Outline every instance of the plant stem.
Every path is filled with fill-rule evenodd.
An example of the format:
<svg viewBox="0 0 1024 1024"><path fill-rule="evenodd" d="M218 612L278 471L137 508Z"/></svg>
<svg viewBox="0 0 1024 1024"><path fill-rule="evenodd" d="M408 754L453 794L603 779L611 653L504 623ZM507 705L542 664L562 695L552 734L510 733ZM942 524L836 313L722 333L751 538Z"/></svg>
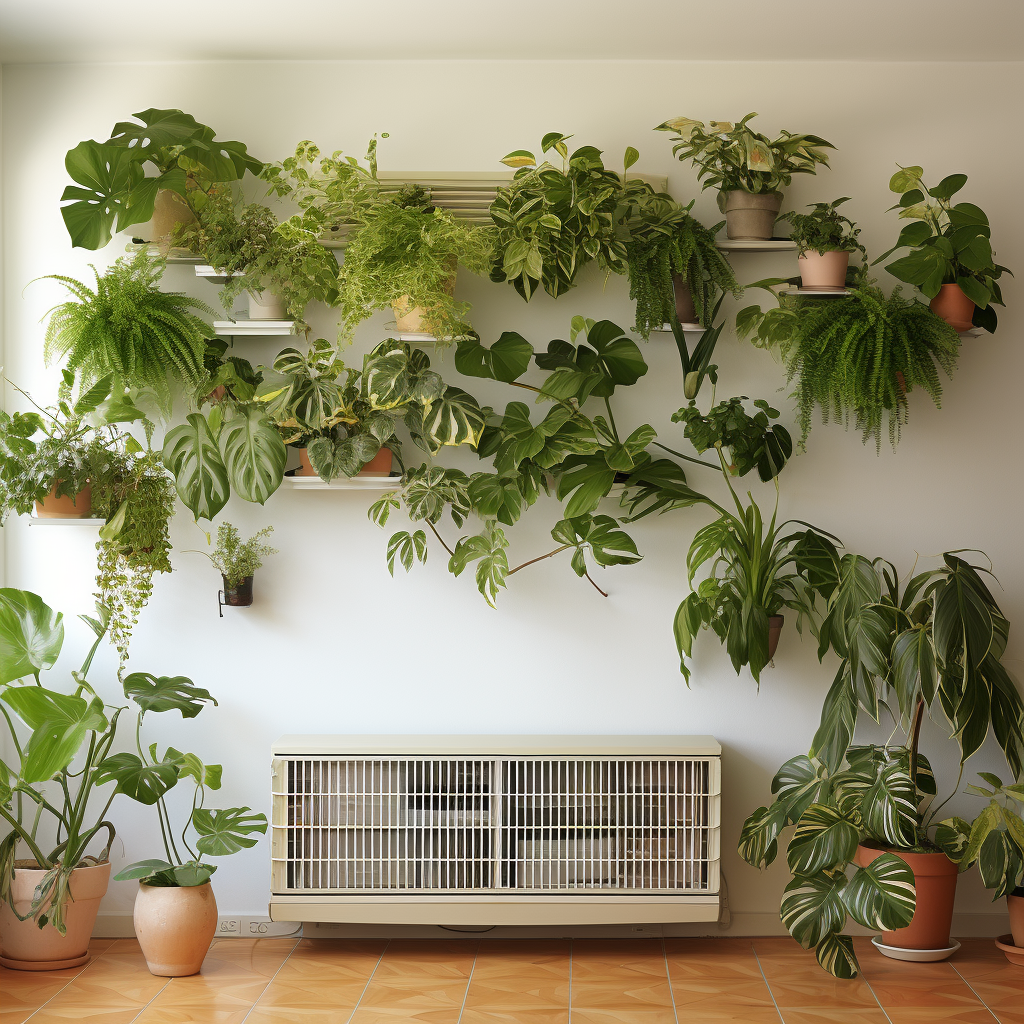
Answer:
<svg viewBox="0 0 1024 1024"><path fill-rule="evenodd" d="M654 446L658 447L667 452L677 457L692 463L708 468L717 470L720 468L713 464L702 461L678 452L658 442L653 442Z"/></svg>
<svg viewBox="0 0 1024 1024"><path fill-rule="evenodd" d="M532 391L539 394L543 393L541 388L516 381L507 382L513 386L514 386Z"/></svg>
<svg viewBox="0 0 1024 1024"><path fill-rule="evenodd" d="M604 401L608 415L609 421L612 431L614 437L617 442L621 443L619 437L610 402L608 397L604 397Z"/></svg>
<svg viewBox="0 0 1024 1024"><path fill-rule="evenodd" d="M53 866L43 853L32 837L12 815L4 808L0 806L0 813L10 824L29 848L38 865L42 868L48 869Z"/></svg>
<svg viewBox="0 0 1024 1024"><path fill-rule="evenodd" d="M449 547L436 529L433 523L429 520L426 521L428 525L435 536L450 556L454 555L453 549Z"/></svg>
<svg viewBox="0 0 1024 1024"><path fill-rule="evenodd" d="M594 587L601 595L607 598L609 596L593 579L587 571L585 574L586 578Z"/></svg>
<svg viewBox="0 0 1024 1024"><path fill-rule="evenodd" d="M532 559L517 566L509 571L506 575L511 575L530 565L553 556L575 545L565 544L545 554Z"/></svg>

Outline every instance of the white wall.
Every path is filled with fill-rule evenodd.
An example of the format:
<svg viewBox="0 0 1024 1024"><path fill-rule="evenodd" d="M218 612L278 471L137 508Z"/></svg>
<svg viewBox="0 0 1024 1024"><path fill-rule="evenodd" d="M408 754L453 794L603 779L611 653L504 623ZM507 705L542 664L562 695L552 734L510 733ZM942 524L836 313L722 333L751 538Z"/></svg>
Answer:
<svg viewBox="0 0 1024 1024"><path fill-rule="evenodd" d="M700 508L646 521L631 530L645 556L640 565L601 573L608 601L554 558L516 576L494 612L480 599L470 578L451 578L436 548L427 567L390 579L383 560L387 535L366 520L369 497L356 493L278 493L265 508L233 501L223 514L246 531L272 522L279 554L258 573L254 607L216 617L217 575L201 555L185 552L204 540L183 509L172 524L175 573L160 578L136 633L131 666L162 674L187 674L221 701L193 722L153 715L148 734L225 764L225 800L269 811L269 746L286 732L712 733L724 744L725 823L722 846L738 930L777 929L778 896L787 877L782 863L760 876L733 853L743 817L768 797L770 777L783 760L807 748L834 668L787 624L774 670L765 673L759 693L746 672L738 679L713 634L700 637L691 689L679 676L669 624L686 587L684 553L707 516ZM650 129L669 116L728 119L758 109L760 128L818 132L838 146L833 169L793 183L791 205L852 195L847 212L862 224L869 252L888 249L898 229L886 184L897 162L923 164L932 181L957 170L971 175L964 197L988 210L1000 262L1024 270L1019 188L1021 133L1009 130L1020 74L1018 65L626 63L305 63L6 67L2 76L7 374L41 398L51 396L56 372L42 369L42 316L64 293L54 282L28 283L46 273L86 274L89 259L106 266L118 253L118 243L95 255L71 248L58 209L65 151L85 137L103 138L115 121L148 106L181 107L265 159L281 159L302 138L361 156L373 132L390 132L380 151L381 167L399 170L487 170L512 148L535 148L546 131L574 132L576 143L599 145L615 166L627 144L640 148L640 170L668 173L672 194L684 201L697 194L693 170L672 160L668 136ZM1024 621L1024 553L1019 542L1019 386L1024 373L1019 286L1010 280L998 336L967 340L940 412L914 394L911 421L896 455L836 426L814 426L808 448L784 473L781 512L833 531L852 549L889 558L907 572L917 556L974 546L990 554L1003 589L999 597L1012 623ZM592 273L557 305L544 294L525 305L511 288L463 277L458 287L486 344L506 329L520 331L538 347L566 334L573 313L632 324L626 282ZM83 650L87 633L72 615L90 610L94 556L87 531L30 529L15 520L6 528L7 585L34 589L69 616L67 670ZM652 421L671 447L681 438L668 416L683 403L674 345L662 336L644 347L650 375L616 402L620 425ZM794 422L783 374L772 357L727 333L718 347L722 397L738 394L781 401L786 424ZM268 896L268 842L224 862L215 880L222 912L262 913ZM116 861L160 855L153 815L126 802L117 807ZM516 562L547 551L558 507L542 501L511 534ZM736 256L735 270L742 281L794 272L792 256ZM944 788L955 780L955 762L940 721L925 734ZM216 302L215 290L184 267L170 267L165 285ZM961 882L960 911L997 911L972 877ZM110 914L129 912L135 885L114 884L103 905ZM107 650L91 674L115 698L114 662ZM239 346L256 360L270 361L279 343L254 339ZM357 356L383 337L383 315L358 334ZM518 396L471 380L468 389L497 405ZM986 749L975 767L1006 773L999 752ZM705 193L694 210L707 223L717 219L712 193ZM1021 648L1015 631L1005 660L1019 676ZM720 489L714 474L694 468L694 483ZM772 488L752 483L761 507L772 505ZM330 334L329 320L313 313L318 333ZM997 916L980 928L1005 930Z"/></svg>

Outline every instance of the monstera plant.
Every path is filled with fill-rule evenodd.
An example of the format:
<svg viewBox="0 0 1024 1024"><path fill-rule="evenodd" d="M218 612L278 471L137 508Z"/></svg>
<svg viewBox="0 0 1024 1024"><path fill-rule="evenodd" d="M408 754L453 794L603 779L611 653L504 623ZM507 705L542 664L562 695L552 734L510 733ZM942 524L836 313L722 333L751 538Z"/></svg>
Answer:
<svg viewBox="0 0 1024 1024"><path fill-rule="evenodd" d="M1024 766L1024 704L1002 662L1010 626L983 579L984 570L949 551L940 566L901 582L892 564L850 553L842 557L822 539L815 557L801 564L802 577L826 605L819 631L819 656L833 651L841 659L808 754L793 758L782 767L772 783L773 802L754 811L742 828L739 851L748 864L764 868L777 857L780 835L787 826L795 826L786 857L793 876L782 899L782 919L801 946L815 948L820 965L839 978L854 977L860 969L851 939L843 930L848 916L865 927L884 930L901 946L900 931L912 927L921 885L940 872L929 868L928 877L915 878L913 865L931 859L955 882L957 864L972 864L988 834L957 818L939 819L944 802L932 806L937 787L926 757L919 747L924 713L937 713L948 722L963 765L992 731L1016 779ZM891 715L905 742L875 746L854 743L855 728L863 715L878 723L884 713ZM944 896L951 917L952 893Z"/></svg>

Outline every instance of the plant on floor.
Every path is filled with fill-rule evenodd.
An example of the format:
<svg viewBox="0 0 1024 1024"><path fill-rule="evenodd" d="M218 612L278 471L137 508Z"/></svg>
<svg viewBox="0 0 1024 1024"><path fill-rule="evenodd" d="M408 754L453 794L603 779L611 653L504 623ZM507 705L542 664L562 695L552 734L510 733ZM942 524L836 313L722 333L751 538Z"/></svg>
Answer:
<svg viewBox="0 0 1024 1024"><path fill-rule="evenodd" d="M772 785L773 804L756 809L743 826L738 850L750 865L764 867L776 858L781 830L795 824L787 856L792 878L782 900L782 919L802 947L816 949L819 964L837 977L851 978L860 970L851 939L842 932L848 915L867 928L894 930L910 925L916 906L914 873L900 854L940 852L961 861L966 850L964 830L955 819L937 820L944 802L932 808L936 787L927 759L919 749L924 712L940 710L949 723L963 763L980 748L991 728L1016 779L1024 766L1024 704L1002 663L1010 626L981 576L984 570L949 551L940 567L920 572L902 584L892 564L849 553L842 557L822 540L817 556L801 568L806 582L826 604L819 631L819 658L832 649L841 663L825 701L810 751L783 764ZM884 710L893 717L894 731L905 735L903 745L867 746L852 743L861 713L878 723Z"/></svg>
<svg viewBox="0 0 1024 1024"><path fill-rule="evenodd" d="M497 231L491 278L495 282L510 282L524 299L529 300L538 286L556 298L575 285L580 271L593 260L603 270L622 274L626 266L626 246L617 231L624 177L605 167L599 150L589 145L569 153L566 143L571 137L556 132L545 135L541 144L542 155L554 150L562 159L561 169L546 160L538 164L535 155L522 149L509 154L501 162L517 169L511 184L500 187L490 210ZM624 156L624 172L639 158L631 146Z"/></svg>
<svg viewBox="0 0 1024 1024"><path fill-rule="evenodd" d="M233 588L245 579L254 575L255 571L262 566L264 558L277 553L278 550L262 542L274 531L273 526L268 526L260 530L247 540L242 541L238 529L232 524L225 522L218 527L217 545L213 553L208 555L212 563L221 573L227 582L228 587Z"/></svg>
<svg viewBox="0 0 1024 1024"><path fill-rule="evenodd" d="M939 406L942 392L939 369L952 376L961 343L956 331L921 304L901 297L898 288L887 299L875 285L866 283L849 296L820 300L789 296L780 297L779 306L762 313L760 306L750 306L737 313L737 332L763 348L777 347L792 382L795 378L802 448L807 440L815 407L820 407L823 423L833 417L860 430L865 443L872 436L879 449L885 423L892 446L897 447L901 428L908 420L908 394L918 386ZM771 280L754 285L766 287L779 282Z"/></svg>
<svg viewBox="0 0 1024 1024"><path fill-rule="evenodd" d="M168 190L180 197L186 210L195 187L241 179L246 170L258 174L263 164L248 154L244 143L217 141L214 131L178 109L149 109L132 115L143 123L118 122L106 142L84 141L68 152L64 165L76 185L67 186L60 201L68 203L60 209L74 246L97 250L110 241L112 231L148 221L152 217L159 191ZM156 169L156 176L146 176L148 165Z"/></svg>
<svg viewBox="0 0 1024 1024"><path fill-rule="evenodd" d="M975 306L974 323L991 333L996 329L997 319L993 304L1003 305L998 279L1007 268L995 264L990 240L991 232L988 219L981 209L970 203L953 203L952 198L969 180L965 174L951 174L930 189L925 183L921 166L902 167L890 180L890 190L900 195L899 203L890 209L899 209L899 218L912 221L903 227L895 246L874 261L873 265L880 263L898 249L909 248L909 253L887 265L885 269L899 280L918 287L927 298L935 299L944 285L956 285Z"/></svg>
<svg viewBox="0 0 1024 1024"><path fill-rule="evenodd" d="M776 193L790 184L794 173L815 173L818 165L828 166L828 156L823 150L836 148L825 140L810 134L793 134L784 130L773 140L752 130L747 123L758 114L750 113L737 123L712 121L707 124L682 116L662 123L655 129L674 133L673 155L681 161L692 160L703 189L713 187L720 190L720 206L727 191L741 191L753 194Z"/></svg>
<svg viewBox="0 0 1024 1024"><path fill-rule="evenodd" d="M213 315L213 311L204 303L177 292L163 292L158 287L165 266L162 260L141 252L132 257L121 257L102 276L94 267L96 290L68 276L48 275L68 287L75 299L56 306L51 312L45 335L46 362L66 358L66 367L89 383L113 373L115 388L151 389L165 412L171 411L171 383L178 383L191 393L202 381L205 340L211 329L195 312Z"/></svg>
<svg viewBox="0 0 1024 1024"><path fill-rule="evenodd" d="M805 214L789 211L778 217L779 221L788 221L791 227L790 237L797 245L800 256L810 251L820 254L828 252L860 252L866 260L866 250L858 239L861 229L851 220L838 212L837 207L849 201L849 197L843 197L831 202L809 204L812 213Z"/></svg>

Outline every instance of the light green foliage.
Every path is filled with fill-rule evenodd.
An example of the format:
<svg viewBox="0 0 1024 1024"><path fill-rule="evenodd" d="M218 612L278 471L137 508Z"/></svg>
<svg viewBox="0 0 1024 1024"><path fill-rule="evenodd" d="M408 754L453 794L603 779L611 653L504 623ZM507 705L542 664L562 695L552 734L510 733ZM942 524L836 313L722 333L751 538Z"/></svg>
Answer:
<svg viewBox="0 0 1024 1024"><path fill-rule="evenodd" d="M227 581L228 587L235 587L243 580L254 575L255 571L262 566L264 558L277 553L277 550L262 541L273 532L273 526L265 527L243 542L236 527L229 523L223 523L218 527L217 546L210 557L214 566L220 571Z"/></svg>
<svg viewBox="0 0 1024 1024"><path fill-rule="evenodd" d="M490 606L494 607L500 589L505 587L509 568L506 551L508 543L503 530L492 521L487 521L481 534L460 538L449 561L449 570L456 576L460 575L470 563L476 562L476 580L478 588Z"/></svg>
<svg viewBox="0 0 1024 1024"><path fill-rule="evenodd" d="M830 202L809 204L812 213L806 214L789 211L779 216L778 221L789 221L791 228L791 238L797 243L801 256L809 251L821 254L832 251L845 252L860 252L866 260L866 251L858 239L861 229L851 220L838 212L837 207L849 201L850 197L843 197Z"/></svg>

